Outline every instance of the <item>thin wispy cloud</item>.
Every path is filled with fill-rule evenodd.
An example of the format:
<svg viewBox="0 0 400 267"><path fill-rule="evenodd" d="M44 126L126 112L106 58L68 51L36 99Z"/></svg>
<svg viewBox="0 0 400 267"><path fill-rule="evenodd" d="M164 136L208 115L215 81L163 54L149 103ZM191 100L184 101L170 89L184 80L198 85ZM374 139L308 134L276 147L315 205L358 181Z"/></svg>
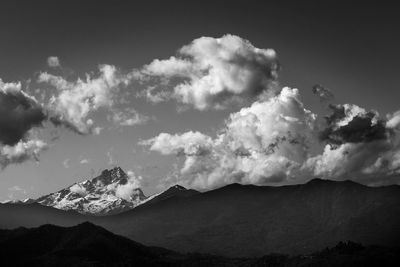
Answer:
<svg viewBox="0 0 400 267"><path fill-rule="evenodd" d="M70 166L70 159L65 159L62 163L62 164L64 167L64 168L68 169Z"/></svg>

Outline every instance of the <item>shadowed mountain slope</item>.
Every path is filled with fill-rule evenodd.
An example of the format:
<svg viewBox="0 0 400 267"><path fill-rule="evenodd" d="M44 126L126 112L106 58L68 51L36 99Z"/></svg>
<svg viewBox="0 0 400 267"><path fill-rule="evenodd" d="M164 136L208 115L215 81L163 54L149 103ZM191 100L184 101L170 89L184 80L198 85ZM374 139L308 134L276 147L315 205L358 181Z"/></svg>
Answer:
<svg viewBox="0 0 400 267"><path fill-rule="evenodd" d="M341 242L334 247L307 255L290 256L282 254L271 254L258 258L229 258L204 254L186 254L178 253L162 248L145 246L129 239L113 234L102 228L93 224L87 222L68 228L51 225L44 225L37 228L19 228L12 230L0 230L0 253L1 263L5 266L38 266L42 267L49 266L244 266L252 266L256 267L267 266L377 266L398 266L400 262L399 249L374 246L365 247L359 244L351 242Z"/></svg>
<svg viewBox="0 0 400 267"><path fill-rule="evenodd" d="M255 264L255 259L229 259L215 256L205 255L187 255L181 254L161 248L155 247L147 247L124 237L116 235L100 227L87 222L75 226L67 228L51 225L43 225L37 228L28 229L26 228L19 228L12 230L0 230L0 255L1 261L4 266L117 266L249 266Z"/></svg>
<svg viewBox="0 0 400 267"><path fill-rule="evenodd" d="M395 246L399 244L400 232L400 187L394 186L375 188L368 187L348 181L340 182L314 180L306 184L280 187L262 187L234 184L215 190L185 198L172 198L147 206L140 206L133 210L114 216L100 218L97 222L112 231L149 245L155 245L182 252L214 253L227 256L259 256L273 252L296 254L309 253L328 246L332 246L343 240L351 240L365 244L373 244Z"/></svg>

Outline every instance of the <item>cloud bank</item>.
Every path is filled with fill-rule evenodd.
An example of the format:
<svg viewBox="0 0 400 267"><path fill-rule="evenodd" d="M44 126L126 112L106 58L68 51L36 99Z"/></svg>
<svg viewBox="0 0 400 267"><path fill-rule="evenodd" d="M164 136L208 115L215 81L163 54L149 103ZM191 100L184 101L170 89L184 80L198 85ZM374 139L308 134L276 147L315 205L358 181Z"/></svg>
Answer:
<svg viewBox="0 0 400 267"><path fill-rule="evenodd" d="M317 119L317 115L306 109L300 99L299 90L286 87L278 95L266 100L255 101L252 105L230 115L223 128L215 138L193 131L180 134L161 133L156 137L140 142L151 150L166 155L174 155L183 157L184 161L177 176L180 183L190 187L206 190L232 183L267 185L276 185L301 183L316 177L336 180L351 179L366 184L390 184L397 181L394 177L400 173L399 111L383 120L376 113L351 104L331 106L332 113L326 117L326 122L321 126Z"/></svg>

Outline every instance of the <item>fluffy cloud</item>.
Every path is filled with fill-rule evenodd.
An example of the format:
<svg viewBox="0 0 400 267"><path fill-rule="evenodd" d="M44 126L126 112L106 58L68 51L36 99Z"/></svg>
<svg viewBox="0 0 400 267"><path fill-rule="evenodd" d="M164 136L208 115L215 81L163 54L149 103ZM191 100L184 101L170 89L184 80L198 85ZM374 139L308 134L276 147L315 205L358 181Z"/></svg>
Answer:
<svg viewBox="0 0 400 267"><path fill-rule="evenodd" d="M190 131L182 134L171 135L167 133L160 133L157 137L147 140L139 142L142 145L150 145L150 150L157 151L165 155L171 154L184 155L200 155L212 149L213 139L199 132Z"/></svg>
<svg viewBox="0 0 400 267"><path fill-rule="evenodd" d="M188 132L183 134L173 135L163 133L152 139L140 143L151 147L150 149L165 154L185 155L185 161L180 171L181 183L200 189L209 189L235 182L246 184L266 184L289 183L294 179L302 179L297 175L300 168L310 154L310 148L314 146L316 138L315 131L315 115L304 108L299 99L299 94L297 89L284 88L280 94L267 100L254 102L250 107L242 109L238 112L231 114L223 130L215 139L197 132Z"/></svg>
<svg viewBox="0 0 400 267"><path fill-rule="evenodd" d="M21 163L28 160L33 160L37 161L40 153L48 148L47 144L41 140L33 139L35 140L20 141L16 144L12 146L6 145L0 147L0 167L3 169L10 164L14 164Z"/></svg>
<svg viewBox="0 0 400 267"><path fill-rule="evenodd" d="M60 67L61 65L58 57L54 56L51 56L47 58L47 62L48 66L53 68Z"/></svg>
<svg viewBox="0 0 400 267"><path fill-rule="evenodd" d="M21 83L4 83L0 78L0 144L12 146L21 141L34 126L41 126L46 117L45 113L42 107L36 100L34 97L30 96L21 90Z"/></svg>
<svg viewBox="0 0 400 267"><path fill-rule="evenodd" d="M351 179L368 184L376 184L399 183L392 178L400 173L400 157L399 112L389 115L386 120L379 118L378 114L350 104L331 106L332 113L328 116L323 127L317 122L317 116L303 106L297 89L283 88L278 95L267 100L256 101L250 106L230 115L223 128L215 138L196 132L189 132L174 135L163 133L140 144L149 146L150 150L157 151L165 155L184 156L184 161L177 176L179 183L199 189L210 189L236 182L244 184L269 184L273 185L299 183L304 182L315 177L340 180Z"/></svg>
<svg viewBox="0 0 400 267"><path fill-rule="evenodd" d="M349 178L376 185L400 182L392 177L400 175L400 129L398 128L400 120L400 113L397 112L392 115L388 115L386 120L379 118L378 114L374 111L369 111L354 105L346 104L331 107L333 111L331 115L327 117L327 128L320 133L320 137L328 143L324 148L323 153L309 159L304 166L312 169L314 175L329 178L337 178L342 179Z"/></svg>
<svg viewBox="0 0 400 267"><path fill-rule="evenodd" d="M109 108L113 107L119 92L119 87L127 83L125 76L119 74L115 66L108 65L101 65L99 68L99 76L93 77L86 75L85 81L79 78L75 81L66 81L63 77L57 76L44 72L39 75L38 82L47 83L55 87L57 91L50 99L48 106L52 123L58 125L62 125L81 134L85 134L92 133L94 128L94 121L90 117L91 113L101 108Z"/></svg>
<svg viewBox="0 0 400 267"><path fill-rule="evenodd" d="M86 196L88 193L84 187L79 184L74 184L74 185L70 187L70 191L77 194L81 196Z"/></svg>
<svg viewBox="0 0 400 267"><path fill-rule="evenodd" d="M132 195L133 196L138 193L137 189L141 186L140 185L142 178L141 176L136 176L134 172L132 171L128 171L127 174L129 178L128 177L127 183L123 184L118 184L118 185L115 190L115 194L116 196L131 202Z"/></svg>
<svg viewBox="0 0 400 267"><path fill-rule="evenodd" d="M62 163L64 167L65 168L69 168L70 166L70 159L66 158L68 159L65 159Z"/></svg>
<svg viewBox="0 0 400 267"><path fill-rule="evenodd" d="M154 86L149 87L146 94L148 98L157 102L173 98L181 103L194 106L194 108L201 110L212 108L221 109L233 103L247 103L268 92L274 92L276 88L276 82L279 66L275 51L271 49L260 49L253 46L249 41L233 35L225 35L220 38L204 37L193 40L190 44L182 47L178 52L178 56L163 60L156 59L141 69L142 79L149 79L149 77L160 77L161 87L176 83L173 92L163 89L159 90Z"/></svg>
<svg viewBox="0 0 400 267"><path fill-rule="evenodd" d="M131 126L140 125L146 123L149 119L149 117L139 113L134 109L130 107L128 107L120 111L114 111L109 117L110 120L115 124L119 126Z"/></svg>

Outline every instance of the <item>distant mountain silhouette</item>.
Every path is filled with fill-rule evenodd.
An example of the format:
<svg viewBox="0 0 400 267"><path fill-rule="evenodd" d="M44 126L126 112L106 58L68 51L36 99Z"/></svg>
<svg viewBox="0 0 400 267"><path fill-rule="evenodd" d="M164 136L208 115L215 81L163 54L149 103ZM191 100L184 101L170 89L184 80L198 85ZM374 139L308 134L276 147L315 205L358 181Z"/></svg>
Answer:
<svg viewBox="0 0 400 267"><path fill-rule="evenodd" d="M301 185L274 187L232 184L212 191L185 196L161 197L156 201L136 207L132 210L115 215L102 217L86 216L71 212L66 212L34 204L22 205L0 204L0 228L11 228L21 226L36 226L46 223L52 223L62 225L71 225L87 220L99 225L113 232L147 245L164 247L178 252L188 252L209 253L233 257L253 257L273 253L281 253L294 255L311 253L324 248L335 246L339 241L350 240L366 245L398 246L400 238L400 186L391 186L372 188L348 181L338 182L317 179Z"/></svg>
<svg viewBox="0 0 400 267"><path fill-rule="evenodd" d="M162 248L145 246L129 239L114 234L100 227L87 222L67 228L51 225L44 225L34 229L20 228L12 230L0 230L0 257L2 266L38 266L42 267L51 266L244 266L329 266L399 266L400 260L399 250L375 246L367 247L351 242L341 242L333 248L327 248L309 255L290 256L282 254L271 254L258 258L229 258L207 254L186 254L178 253Z"/></svg>
<svg viewBox="0 0 400 267"><path fill-rule="evenodd" d="M153 247L147 247L131 240L114 234L100 227L87 222L68 228L51 225L44 225L37 228L30 229L24 228L18 228L14 230L0 230L0 260L3 266L119 266L204 266L203 263L212 263L213 266L222 266L234 260L219 258L221 257L194 255L184 255L161 248ZM243 260L244 263L249 260Z"/></svg>
<svg viewBox="0 0 400 267"><path fill-rule="evenodd" d="M86 221L90 221L92 216L84 215L80 214L75 211L66 211L57 209L52 207L44 206L38 203L34 203L21 205L22 204L15 204L7 203L5 204L0 204L0 229L10 229L18 227L36 227L45 224L53 224L63 226L70 226Z"/></svg>

